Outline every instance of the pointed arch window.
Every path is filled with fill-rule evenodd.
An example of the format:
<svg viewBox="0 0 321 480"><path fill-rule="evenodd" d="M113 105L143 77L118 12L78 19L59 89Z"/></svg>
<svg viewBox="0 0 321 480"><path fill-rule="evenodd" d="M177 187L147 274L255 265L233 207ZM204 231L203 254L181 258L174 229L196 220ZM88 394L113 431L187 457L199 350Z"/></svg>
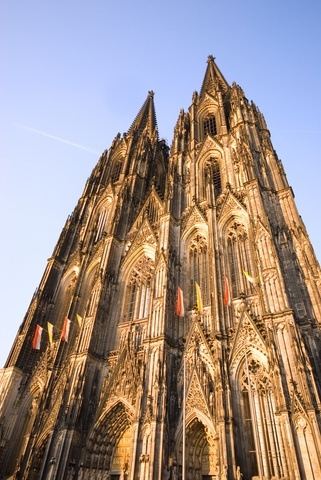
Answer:
<svg viewBox="0 0 321 480"><path fill-rule="evenodd" d="M121 160L117 160L113 166L113 168L111 176L111 180L113 183L119 180L120 174L121 174L122 166L122 162Z"/></svg>
<svg viewBox="0 0 321 480"><path fill-rule="evenodd" d="M99 213L97 225L96 230L95 243L99 241L103 236L105 232L109 214L109 208L107 208L105 209Z"/></svg>
<svg viewBox="0 0 321 480"><path fill-rule="evenodd" d="M214 189L214 193L215 197L219 196L222 192L220 165L219 160L216 158L211 157L206 164L204 169L205 173L204 191L203 194L206 199L206 190L207 184L212 185Z"/></svg>
<svg viewBox="0 0 321 480"><path fill-rule="evenodd" d="M203 128L204 136L205 138L206 134L216 135L217 133L217 129L215 116L213 115L209 115L204 119L203 124Z"/></svg>
<svg viewBox="0 0 321 480"><path fill-rule="evenodd" d="M274 413L276 409L272 386L267 372L262 364L250 356L245 362L240 378L240 400L235 399L240 406L240 430L242 450L238 453L243 457L243 473L248 478L255 476L270 478L274 477L278 478L286 476L278 453L280 449L281 438L277 438L277 431Z"/></svg>
<svg viewBox="0 0 321 480"><path fill-rule="evenodd" d="M242 403L241 401L242 408L242 412L244 429L243 431L246 438L245 445L246 452L248 457L247 459L248 463L248 468L252 475L258 475L258 470L256 454L256 449L254 431L252 419L251 407L248 387L242 391Z"/></svg>
<svg viewBox="0 0 321 480"><path fill-rule="evenodd" d="M253 271L251 264L250 246L247 233L243 225L236 223L234 223L229 229L227 236L228 269L230 274L231 289L232 297L237 297L242 293L249 294L253 294L253 285L245 278L244 273Z"/></svg>
<svg viewBox="0 0 321 480"><path fill-rule="evenodd" d="M93 316L95 312L96 308L98 304L100 291L100 286L98 285L92 290L88 306L86 315L89 316Z"/></svg>
<svg viewBox="0 0 321 480"><path fill-rule="evenodd" d="M151 294L151 289L152 277L154 270L154 263L149 257L143 257L136 265L132 271L127 286L126 291L124 312L123 316L124 320L132 320L145 318L149 315L149 311Z"/></svg>
<svg viewBox="0 0 321 480"><path fill-rule="evenodd" d="M204 305L209 305L209 287L208 280L209 276L208 269L208 252L206 240L202 235L196 234L198 235L194 236L190 244L189 253L190 279L190 308L194 308L197 302L196 295L195 282L197 282L200 287L201 292L202 296L202 300Z"/></svg>
<svg viewBox="0 0 321 480"><path fill-rule="evenodd" d="M215 159L213 162L211 170L212 180L214 186L215 196L217 196L221 194L222 190L221 181L220 166L218 160Z"/></svg>

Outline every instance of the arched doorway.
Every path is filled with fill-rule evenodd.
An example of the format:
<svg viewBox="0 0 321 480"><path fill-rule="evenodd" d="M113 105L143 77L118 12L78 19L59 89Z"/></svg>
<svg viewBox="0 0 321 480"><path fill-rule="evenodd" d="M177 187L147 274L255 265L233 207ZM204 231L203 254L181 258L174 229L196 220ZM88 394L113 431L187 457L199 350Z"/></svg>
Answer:
<svg viewBox="0 0 321 480"><path fill-rule="evenodd" d="M196 416L186 427L185 445L186 457L186 466L185 470L186 476L186 480L213 480L218 478L218 455L216 441L209 431L200 420ZM181 438L178 456L178 460L179 470L182 471L182 448L183 442Z"/></svg>

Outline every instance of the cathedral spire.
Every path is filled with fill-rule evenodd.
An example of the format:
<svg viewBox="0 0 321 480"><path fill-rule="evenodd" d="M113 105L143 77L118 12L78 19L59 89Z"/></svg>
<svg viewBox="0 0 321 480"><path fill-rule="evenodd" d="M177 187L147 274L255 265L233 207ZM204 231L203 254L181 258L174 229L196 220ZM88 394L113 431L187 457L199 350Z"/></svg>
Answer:
<svg viewBox="0 0 321 480"><path fill-rule="evenodd" d="M229 86L228 84L215 62L215 58L209 54L207 62L207 68L205 74L200 92L200 98L207 92L213 94L218 88L224 92L228 90Z"/></svg>
<svg viewBox="0 0 321 480"><path fill-rule="evenodd" d="M154 92L149 90L147 98L128 131L129 135L130 134L136 131L140 132L140 133L147 129L149 136L153 136L156 132L156 137L158 140L158 133L156 115L154 103Z"/></svg>

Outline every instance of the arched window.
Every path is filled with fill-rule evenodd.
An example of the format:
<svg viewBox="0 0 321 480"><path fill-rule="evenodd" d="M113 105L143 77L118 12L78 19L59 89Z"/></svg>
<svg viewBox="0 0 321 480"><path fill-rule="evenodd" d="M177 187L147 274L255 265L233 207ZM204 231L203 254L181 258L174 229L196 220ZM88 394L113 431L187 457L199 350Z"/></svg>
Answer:
<svg viewBox="0 0 321 480"><path fill-rule="evenodd" d="M216 135L217 133L216 120L214 115L210 115L206 117L203 122L203 126L204 136L208 133L212 135Z"/></svg>
<svg viewBox="0 0 321 480"><path fill-rule="evenodd" d="M239 420L240 440L241 447L238 455L243 458L242 464L243 464L242 472L246 478L252 478L256 476L263 478L280 478L287 475L287 472L283 471L282 461L277 452L282 450L282 437L277 438L277 432L275 414L276 408L272 385L267 372L262 364L250 355L245 360L243 369L240 378L240 398L236 400L240 408L239 412L241 416Z"/></svg>
<svg viewBox="0 0 321 480"><path fill-rule="evenodd" d="M113 166L113 168L111 176L111 180L113 183L117 181L118 181L122 168L122 164L121 160L117 160Z"/></svg>
<svg viewBox="0 0 321 480"><path fill-rule="evenodd" d="M96 231L95 242L95 243L99 241L102 237L105 232L109 213L109 209L105 209L99 213Z"/></svg>
<svg viewBox="0 0 321 480"><path fill-rule="evenodd" d="M149 309L151 293L151 283L154 270L154 263L149 257L143 257L135 266L131 273L127 287L123 320L132 320L146 318L149 313Z"/></svg>
<svg viewBox="0 0 321 480"><path fill-rule="evenodd" d="M194 308L197 304L195 282L197 282L200 287L201 292L202 296L202 300L204 305L208 305L210 303L209 294L209 287L208 280L209 276L208 271L208 254L206 241L204 237L198 234L192 239L190 245L189 254L190 276L190 308Z"/></svg>
<svg viewBox="0 0 321 480"><path fill-rule="evenodd" d="M204 198L206 198L206 188L208 184L213 185L215 197L219 196L222 192L221 178L220 167L219 161L215 158L211 157L209 161L205 164L205 170L204 168L205 173L204 192Z"/></svg>
<svg viewBox="0 0 321 480"><path fill-rule="evenodd" d="M318 459L318 454L311 426L308 421L308 417L305 418L304 415L300 415L296 420L295 426L297 434L298 441L300 446L301 454L302 458L307 460L303 462L303 466L305 473L304 478L309 478L314 479L321 478L321 472L320 465Z"/></svg>
<svg viewBox="0 0 321 480"><path fill-rule="evenodd" d="M232 297L236 297L240 295L240 293L251 294L253 293L253 285L245 277L244 272L252 272L250 254L249 240L246 232L244 226L235 222L229 229L227 236L228 268L230 275L231 291Z"/></svg>
<svg viewBox="0 0 321 480"><path fill-rule="evenodd" d="M212 181L214 186L215 196L217 196L221 194L222 190L221 183L221 179L219 162L216 159L213 163L211 171L212 177Z"/></svg>
<svg viewBox="0 0 321 480"><path fill-rule="evenodd" d="M100 285L97 285L91 292L91 293L88 306L87 309L86 316L93 316L95 312L96 308L98 304L100 292Z"/></svg>

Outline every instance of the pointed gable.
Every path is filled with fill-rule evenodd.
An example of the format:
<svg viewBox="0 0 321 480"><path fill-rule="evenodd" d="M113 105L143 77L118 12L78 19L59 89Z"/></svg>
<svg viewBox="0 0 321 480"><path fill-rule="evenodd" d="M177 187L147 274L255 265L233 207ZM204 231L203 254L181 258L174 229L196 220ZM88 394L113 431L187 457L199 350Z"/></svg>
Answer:
<svg viewBox="0 0 321 480"><path fill-rule="evenodd" d="M200 208L196 203L190 208L182 214L181 220L183 236L186 237L192 230L196 228L207 229L207 221L205 213Z"/></svg>
<svg viewBox="0 0 321 480"><path fill-rule="evenodd" d="M128 235L129 240L127 244L127 248L126 253L127 257L129 255L139 248L144 245L147 246L147 245L152 246L154 250L156 248L157 240L149 221L147 217L143 219L143 220L138 230L132 235Z"/></svg>
<svg viewBox="0 0 321 480"><path fill-rule="evenodd" d="M223 225L228 221L230 217L234 215L238 215L244 217L247 221L248 217L248 214L245 206L238 197L229 190L224 199L224 196L219 206L218 213L219 219L219 223Z"/></svg>
<svg viewBox="0 0 321 480"><path fill-rule="evenodd" d="M213 428L213 424L208 423L213 414L213 407L215 403L216 388L220 383L221 380L214 360L213 353L215 350L217 341L205 336L201 323L195 319L192 322L186 342L183 360L185 364L186 408L186 415L187 423L191 422L193 418L199 418L205 424ZM183 380L183 363L182 363L179 376L181 383Z"/></svg>
<svg viewBox="0 0 321 480"><path fill-rule="evenodd" d="M256 222L254 230L255 234L255 238L256 242L260 239L265 237L270 238L270 232L267 226L263 223L261 218L259 217Z"/></svg>
<svg viewBox="0 0 321 480"><path fill-rule="evenodd" d="M242 358L246 355L249 350L255 350L262 358L265 357L267 351L264 336L265 331L261 328L260 322L251 317L245 309L244 309L240 317L239 321L233 341L230 356L230 360L231 370L236 369Z"/></svg>
<svg viewBox="0 0 321 480"><path fill-rule="evenodd" d="M211 418L209 407L207 403L203 388L198 373L194 367L193 373L187 388L186 401L186 414L187 418L192 416L199 411L201 412L209 418Z"/></svg>
<svg viewBox="0 0 321 480"><path fill-rule="evenodd" d="M141 208L139 213L130 230L127 236L130 239L134 238L146 218L148 218L150 227L155 231L156 231L159 221L160 216L164 213L164 210L162 202L154 186L153 186L151 191L145 201Z"/></svg>
<svg viewBox="0 0 321 480"><path fill-rule="evenodd" d="M207 365L213 377L214 375L214 367L212 359L213 344L208 342L207 338L204 333L200 322L194 320L192 323L187 339L186 338L185 353L186 357L190 356L191 358L196 345L198 349L199 355Z"/></svg>
<svg viewBox="0 0 321 480"><path fill-rule="evenodd" d="M221 157L223 150L223 146L219 140L215 137L210 134L208 134L204 139L202 143L198 154L198 158L202 158L202 156L207 155L209 151L218 150L218 153Z"/></svg>

